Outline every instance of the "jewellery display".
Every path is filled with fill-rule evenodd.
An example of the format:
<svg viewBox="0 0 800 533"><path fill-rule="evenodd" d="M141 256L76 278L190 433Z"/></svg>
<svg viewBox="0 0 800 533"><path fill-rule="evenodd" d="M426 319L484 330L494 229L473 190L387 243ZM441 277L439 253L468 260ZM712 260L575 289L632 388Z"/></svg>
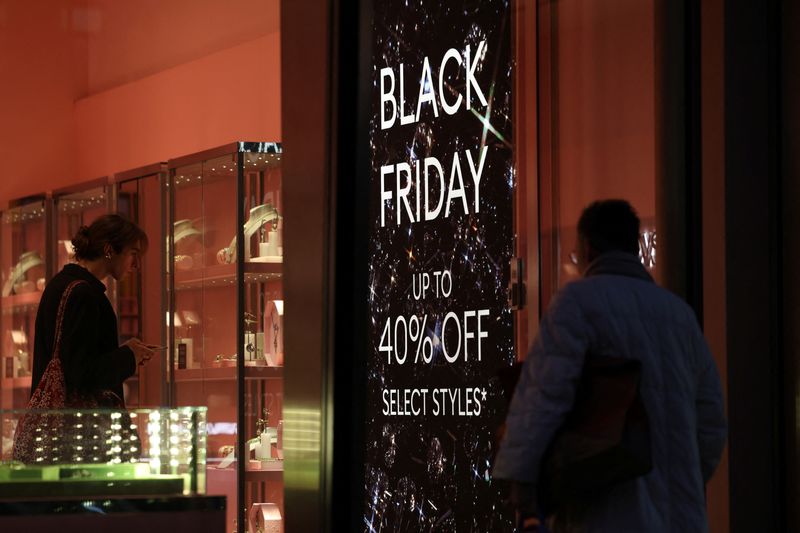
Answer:
<svg viewBox="0 0 800 533"><path fill-rule="evenodd" d="M193 342L193 338L176 338L175 343L175 360L176 368L183 369L194 368L196 365L194 359Z"/></svg>
<svg viewBox="0 0 800 533"><path fill-rule="evenodd" d="M174 261L176 270L180 270L184 271L192 269L194 265L194 261L192 256L180 254L181 255L175 255Z"/></svg>
<svg viewBox="0 0 800 533"><path fill-rule="evenodd" d="M231 454L235 453L235 446L231 445L224 445L220 446L217 453L217 457L220 458L224 458Z"/></svg>
<svg viewBox="0 0 800 533"><path fill-rule="evenodd" d="M192 219L182 219L174 222L173 242L176 244L186 238L193 236L200 236L201 232L194 227Z"/></svg>
<svg viewBox="0 0 800 533"><path fill-rule="evenodd" d="M28 251L21 254L18 261L12 269L3 286L2 295L4 297L10 296L12 293L19 294L35 290L36 285L31 281L24 280L27 271L37 266L43 265L43 261L37 251Z"/></svg>
<svg viewBox="0 0 800 533"><path fill-rule="evenodd" d="M250 211L249 217L244 226L245 257L247 261L254 261L250 254L250 242L251 238L257 231L268 223L273 222L273 230L267 233L275 233L273 246L264 248L264 251L270 252L274 250L274 255L264 256L275 261L279 261L282 253L282 247L278 243L280 239L278 236L277 226L278 222L281 218L278 212L270 203L254 206ZM229 246L221 249L217 253L217 261L221 264L228 264L234 262L236 255L236 237L234 236ZM259 254L262 248L259 245ZM265 259L264 262L270 262Z"/></svg>
<svg viewBox="0 0 800 533"><path fill-rule="evenodd" d="M221 355L223 354L217 354L214 359L214 365L220 367L235 367L237 359L237 354L233 354L229 356Z"/></svg>
<svg viewBox="0 0 800 533"><path fill-rule="evenodd" d="M30 367L28 345L28 337L25 331L21 329L14 329L9 331L10 335L10 343L9 352L13 354L5 357L3 368L3 375L7 378L16 378L30 376Z"/></svg>
<svg viewBox="0 0 800 533"><path fill-rule="evenodd" d="M174 370L175 399L184 405L208 404L211 418L218 424L209 442L211 455L217 455L221 445L231 445L209 471L207 490L236 496L230 501L225 531L281 531L283 468L282 454L283 370L283 297L283 226L281 196L280 146L273 143L237 143L169 161L168 214L166 229L172 233L166 265L171 266L169 285L175 289L168 302L168 316L174 321L169 332L175 346L192 337L196 365L186 353L186 370ZM187 331L186 309L194 309L200 317L191 332ZM267 505L262 516L260 504L266 501L274 501L274 514ZM252 520L247 520L252 505L257 503ZM248 489L239 492L244 483Z"/></svg>
<svg viewBox="0 0 800 533"><path fill-rule="evenodd" d="M274 300L267 303L265 314L266 350L264 354L268 366L283 366L284 359L283 350L283 300Z"/></svg>
<svg viewBox="0 0 800 533"><path fill-rule="evenodd" d="M264 221L259 230L259 245L258 256L249 258L251 262L281 262L283 253L282 246L282 232L279 227L279 221L276 217L271 223Z"/></svg>
<svg viewBox="0 0 800 533"><path fill-rule="evenodd" d="M263 361L264 347L264 332L253 332L253 325L258 322L255 316L251 313L245 312L244 316L245 330L244 350L245 364L256 365Z"/></svg>
<svg viewBox="0 0 800 533"><path fill-rule="evenodd" d="M263 418L257 420L256 425L257 439L254 448L256 459L262 462L271 462L279 459L277 450L278 446L278 428L269 426L269 419L270 411L266 406L263 410Z"/></svg>
<svg viewBox="0 0 800 533"><path fill-rule="evenodd" d="M280 510L276 504L272 503L254 503L251 508L248 517L248 533L283 533L283 528L282 519Z"/></svg>

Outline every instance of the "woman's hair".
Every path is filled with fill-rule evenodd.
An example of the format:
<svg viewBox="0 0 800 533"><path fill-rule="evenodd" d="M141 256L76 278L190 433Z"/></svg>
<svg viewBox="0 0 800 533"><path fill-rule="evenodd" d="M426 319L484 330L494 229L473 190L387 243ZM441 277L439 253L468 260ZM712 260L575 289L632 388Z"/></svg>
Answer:
<svg viewBox="0 0 800 533"><path fill-rule="evenodd" d="M107 214L97 218L88 226L81 226L77 233L71 241L74 249L75 260L92 260L105 256L105 246L109 244L115 253L120 253L126 246L139 245L145 251L148 244L147 234L137 225L120 214Z"/></svg>

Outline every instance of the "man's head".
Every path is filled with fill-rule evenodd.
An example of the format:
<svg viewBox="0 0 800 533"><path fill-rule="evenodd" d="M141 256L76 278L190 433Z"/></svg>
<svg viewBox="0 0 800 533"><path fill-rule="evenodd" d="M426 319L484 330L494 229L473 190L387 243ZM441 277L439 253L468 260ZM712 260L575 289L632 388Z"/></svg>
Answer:
<svg viewBox="0 0 800 533"><path fill-rule="evenodd" d="M585 208L578 222L578 232L576 252L578 257L578 265L581 272L597 257L606 252L617 251L635 254L639 253L639 243L640 221L634 209L627 201L613 199L596 201Z"/></svg>

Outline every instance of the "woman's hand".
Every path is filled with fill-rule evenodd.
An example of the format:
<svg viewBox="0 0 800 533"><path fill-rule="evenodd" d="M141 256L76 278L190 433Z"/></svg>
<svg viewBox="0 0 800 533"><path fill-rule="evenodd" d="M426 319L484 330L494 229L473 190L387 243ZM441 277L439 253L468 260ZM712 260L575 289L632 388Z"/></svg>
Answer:
<svg viewBox="0 0 800 533"><path fill-rule="evenodd" d="M137 365L142 366L153 357L156 351L151 346L144 343L137 338L132 338L123 343L123 346L126 346L133 351Z"/></svg>

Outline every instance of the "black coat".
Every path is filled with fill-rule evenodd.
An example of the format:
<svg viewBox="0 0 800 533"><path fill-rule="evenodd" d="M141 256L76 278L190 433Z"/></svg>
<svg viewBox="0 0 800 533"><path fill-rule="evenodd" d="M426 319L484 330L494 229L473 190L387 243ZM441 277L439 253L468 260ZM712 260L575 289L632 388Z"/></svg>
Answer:
<svg viewBox="0 0 800 533"><path fill-rule="evenodd" d="M47 284L40 301L36 318L31 395L36 388L48 364L52 358L57 312L63 293L72 281L81 280L87 282L76 285L67 300L63 319L61 343L61 358L67 392L76 391L90 393L94 391L109 390L123 398L122 382L136 372L135 356L129 347L119 347L116 315L105 293L105 285L87 270L76 264L68 264Z"/></svg>

